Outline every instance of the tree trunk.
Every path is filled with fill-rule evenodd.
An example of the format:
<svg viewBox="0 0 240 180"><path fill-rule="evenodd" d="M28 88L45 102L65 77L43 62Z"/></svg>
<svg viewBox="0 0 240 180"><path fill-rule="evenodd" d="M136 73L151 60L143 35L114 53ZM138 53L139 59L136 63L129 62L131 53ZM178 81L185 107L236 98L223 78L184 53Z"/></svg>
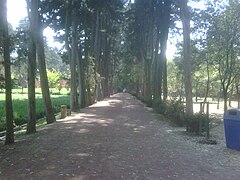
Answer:
<svg viewBox="0 0 240 180"><path fill-rule="evenodd" d="M78 106L79 108L77 109L81 110L79 109L84 108L84 104L82 103L82 99L83 99L85 95L82 93L84 93L83 89L82 85L83 87L83 83L84 81L82 76L83 72L82 74L83 69L81 61L82 61L81 54L76 56L78 57L76 58L77 62L77 67L78 83L78 88L79 92L78 95L79 93L78 98Z"/></svg>
<svg viewBox="0 0 240 180"><path fill-rule="evenodd" d="M209 92L210 84L210 78L209 67L209 63L207 59L207 86L205 95L204 100L204 105L206 103Z"/></svg>
<svg viewBox="0 0 240 180"><path fill-rule="evenodd" d="M36 23L36 35L35 40L36 44L37 54L39 66L40 80L43 99L46 115L46 120L48 124L53 122L57 119L55 119L54 111L52 105L49 89L47 73L46 69L45 54L44 47L43 30L43 26L41 21L39 18L40 16L38 10L38 1L33 1L33 6L34 8L32 10L35 15L38 15L38 17L33 19L38 19Z"/></svg>
<svg viewBox="0 0 240 180"><path fill-rule="evenodd" d="M166 56L167 44L169 30L170 22L171 4L172 3L168 0L166 1L165 2L163 8L164 8L163 21L163 25L162 25L160 41L161 48L161 52L160 56L162 61L163 68L162 69L163 87L163 100L166 101L168 93L167 78L167 60Z"/></svg>
<svg viewBox="0 0 240 180"><path fill-rule="evenodd" d="M162 4L157 4L154 13L155 11L156 23L156 30L155 45L154 50L155 50L154 54L154 58L153 69L154 69L153 74L153 100L156 104L157 103L162 100L162 60L159 53L160 47L160 31L162 19L160 18L164 17L162 15Z"/></svg>
<svg viewBox="0 0 240 180"><path fill-rule="evenodd" d="M234 84L232 84L231 90L229 94L229 98L228 105L230 107L232 107L232 99L234 88Z"/></svg>
<svg viewBox="0 0 240 180"><path fill-rule="evenodd" d="M228 94L226 90L223 90L224 106L224 112L227 112L228 106L227 104L228 100L227 102L228 96Z"/></svg>
<svg viewBox="0 0 240 180"><path fill-rule="evenodd" d="M161 55L157 53L155 57L155 62L153 78L153 102L158 103L160 101L162 101L162 66L160 56Z"/></svg>
<svg viewBox="0 0 240 180"><path fill-rule="evenodd" d="M207 62L207 86L205 95L204 100L204 101L203 105L204 103L203 107L204 109L205 103L206 105L208 94L209 94L210 82L210 76L209 67L209 63L208 58L206 62Z"/></svg>
<svg viewBox="0 0 240 180"><path fill-rule="evenodd" d="M221 92L221 88L219 94L218 92L217 105L217 109L220 109L220 104Z"/></svg>
<svg viewBox="0 0 240 180"><path fill-rule="evenodd" d="M160 41L159 28L157 28L157 33L155 48L154 65L154 69L153 80L154 84L153 82L153 99L154 97L153 101L156 103L162 99L161 95L162 91L162 77L160 59L160 55L158 54Z"/></svg>
<svg viewBox="0 0 240 180"><path fill-rule="evenodd" d="M183 44L184 58L184 81L185 87L186 105L186 112L187 114L192 115L193 113L193 109L192 90L192 82L191 77L192 63L191 58L190 32L190 11L188 5L187 7L188 0L182 0L180 3L181 19L183 27L183 34L184 40Z"/></svg>
<svg viewBox="0 0 240 180"><path fill-rule="evenodd" d="M144 96L147 101L147 103L149 106L152 102L151 84L151 72L150 74L151 70L150 59L145 59L144 62L145 79L144 81L145 83L145 89Z"/></svg>
<svg viewBox="0 0 240 180"><path fill-rule="evenodd" d="M76 76L77 78L76 67L77 61L78 61L77 57L78 52L77 33L76 14L76 8L73 8L72 15L72 49L70 65L71 75L71 79L70 83L71 89L71 98L70 105L71 109L73 112L77 112L79 107L78 106L77 86L77 81Z"/></svg>
<svg viewBox="0 0 240 180"><path fill-rule="evenodd" d="M182 76L181 80L181 84L179 96L179 101L182 102L183 90L184 85L183 78Z"/></svg>
<svg viewBox="0 0 240 180"><path fill-rule="evenodd" d="M87 106L86 99L86 83L85 68L85 64L83 62L79 62L80 64L81 69L80 72L81 70L80 74L81 78L80 76L81 80L81 108L83 108ZM81 58L80 57L79 61L83 60Z"/></svg>
<svg viewBox="0 0 240 180"><path fill-rule="evenodd" d="M240 86L239 77L237 77L235 81L236 85L237 101L238 103L238 108L240 108Z"/></svg>
<svg viewBox="0 0 240 180"><path fill-rule="evenodd" d="M6 120L6 134L5 145L14 143L14 134L13 115L12 95L12 89L11 70L10 50L10 39L8 30L7 13L7 1L5 0L1 0L0 3L0 31L3 33L1 33L3 36L3 54L4 58L5 74L5 96Z"/></svg>
<svg viewBox="0 0 240 180"><path fill-rule="evenodd" d="M76 76L76 62L72 60L76 58L71 56L73 56L72 54L73 50L71 51L69 40L69 36L70 32L69 31L70 27L70 23L74 23L70 21L71 19L71 12L74 13L76 12L72 12L72 2L73 1L69 0L67 2L66 0L66 5L65 30L65 47L67 51L71 74L70 81L70 107L72 111L76 111L78 110L77 96Z"/></svg>
<svg viewBox="0 0 240 180"><path fill-rule="evenodd" d="M98 75L100 63L100 47L101 41L100 24L100 13L98 9L97 8L96 15L95 31L94 44L94 51L95 67L95 77L96 83L95 88L96 100L102 100L101 87L101 74L100 77Z"/></svg>
<svg viewBox="0 0 240 180"><path fill-rule="evenodd" d="M239 109L240 107L240 92L238 90L237 95L238 107Z"/></svg>
<svg viewBox="0 0 240 180"><path fill-rule="evenodd" d="M34 35L33 34L37 31L33 28L37 26L33 25L37 22L37 19L32 19L37 17L37 13L35 16L33 13L34 12L30 10L33 9L33 1L28 1L30 0L27 1L28 11L28 15L30 22L29 32L28 53L28 120L27 129L26 133L29 134L35 133L36 131L36 107L35 88L36 66L36 44L35 44L33 39Z"/></svg>

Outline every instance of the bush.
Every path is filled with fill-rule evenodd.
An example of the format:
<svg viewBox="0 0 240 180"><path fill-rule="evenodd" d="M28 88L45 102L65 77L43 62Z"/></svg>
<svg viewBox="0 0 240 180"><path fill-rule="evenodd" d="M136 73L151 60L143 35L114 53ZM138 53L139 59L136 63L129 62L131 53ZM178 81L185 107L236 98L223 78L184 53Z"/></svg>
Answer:
<svg viewBox="0 0 240 180"><path fill-rule="evenodd" d="M17 126L19 126L27 123L28 122L28 118L21 115L20 115L16 117L14 117L14 124Z"/></svg>
<svg viewBox="0 0 240 180"><path fill-rule="evenodd" d="M168 102L167 101L167 106L165 114L166 114L166 116L170 118L170 119L175 125L180 126L184 126L186 123L184 117L184 106L180 101L176 101L172 100Z"/></svg>
<svg viewBox="0 0 240 180"><path fill-rule="evenodd" d="M152 107L153 103L152 99L148 98L145 98L144 101L147 106L148 107Z"/></svg>
<svg viewBox="0 0 240 180"><path fill-rule="evenodd" d="M207 123L208 118L206 114L196 114L189 116L190 115L185 115L186 124L186 128L187 132L191 133L200 134L205 131L206 131Z"/></svg>
<svg viewBox="0 0 240 180"><path fill-rule="evenodd" d="M0 131L4 131L6 128L6 119L2 117L0 119Z"/></svg>
<svg viewBox="0 0 240 180"><path fill-rule="evenodd" d="M159 113L167 117L174 125L181 126L185 125L184 114L184 106L180 103L182 102L176 101L170 101L164 102L160 100L153 102L153 107L157 113Z"/></svg>
<svg viewBox="0 0 240 180"><path fill-rule="evenodd" d="M160 100L155 101L153 103L153 107L156 112L162 114L162 115L166 115L167 107L167 103L164 102Z"/></svg>

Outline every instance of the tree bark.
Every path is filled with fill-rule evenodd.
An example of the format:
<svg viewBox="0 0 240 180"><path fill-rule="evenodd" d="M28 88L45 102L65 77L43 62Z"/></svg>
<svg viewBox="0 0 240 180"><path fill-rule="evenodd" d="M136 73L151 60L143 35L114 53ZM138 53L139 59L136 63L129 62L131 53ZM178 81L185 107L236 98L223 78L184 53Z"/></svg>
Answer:
<svg viewBox="0 0 240 180"><path fill-rule="evenodd" d="M168 36L170 23L170 18L171 6L171 2L168 0L166 1L165 2L163 8L164 8L163 21L163 25L162 25L160 41L161 48L161 52L160 56L162 61L163 69L162 67L163 86L163 100L166 101L168 93L167 78L167 59L166 55L167 45Z"/></svg>
<svg viewBox="0 0 240 180"><path fill-rule="evenodd" d="M155 15L153 16L157 17L155 19L156 29L155 48L154 46L155 51L154 58L154 63L153 80L153 102L156 103L157 103L162 100L162 64L159 52L160 46L160 31L161 25L162 11L163 13L162 6L164 6L160 3L155 4L156 8L154 9Z"/></svg>
<svg viewBox="0 0 240 180"><path fill-rule="evenodd" d="M239 77L236 77L235 82L236 86L237 100L238 104L238 108L240 108L240 84Z"/></svg>
<svg viewBox="0 0 240 180"><path fill-rule="evenodd" d="M5 71L5 95L6 101L5 99L6 117L6 136L5 143L6 145L14 143L14 134L13 115L12 95L12 89L11 70L10 50L10 41L8 29L7 14L7 1L5 0L1 0L0 3L0 31L2 31L3 39L3 52Z"/></svg>
<svg viewBox="0 0 240 180"><path fill-rule="evenodd" d="M210 78L209 65L209 60L208 59L206 60L207 66L207 84L206 91L204 99L204 105L202 106L205 106L206 101L207 103L207 98L209 93L210 83Z"/></svg>
<svg viewBox="0 0 240 180"><path fill-rule="evenodd" d="M184 58L184 81L185 87L186 105L186 114L192 115L193 113L193 103L192 96L193 98L192 91L192 80L191 76L192 66L191 56L190 33L190 11L188 5L187 7L188 0L182 0L180 3L180 9L181 19L183 27L183 36L184 40L183 44Z"/></svg>
<svg viewBox="0 0 240 180"><path fill-rule="evenodd" d="M77 78L76 67L78 59L77 60L78 52L77 34L76 13L76 8L73 8L72 15L72 49L70 65L71 75L71 79L70 83L71 89L71 99L70 103L71 109L73 112L77 112L79 109L78 104L77 87Z"/></svg>
<svg viewBox="0 0 240 180"><path fill-rule="evenodd" d="M101 74L99 78L98 75L100 64L100 48L101 40L100 25L100 13L98 9L97 8L96 15L95 31L94 44L94 51L95 67L95 74L96 86L95 88L96 100L102 100L102 96L101 91L102 91L101 84Z"/></svg>
<svg viewBox="0 0 240 180"><path fill-rule="evenodd" d="M238 88L237 93L237 98L238 104L238 108L240 108L240 93Z"/></svg>
<svg viewBox="0 0 240 180"><path fill-rule="evenodd" d="M227 102L228 96L228 94L226 90L223 90L224 106L224 112L227 112L228 105L227 104L228 100Z"/></svg>
<svg viewBox="0 0 240 180"><path fill-rule="evenodd" d="M47 73L46 69L45 54L44 47L43 30L43 26L39 16L40 17L38 10L38 1L33 1L33 6L34 8L32 10L35 15L39 17L34 18L34 19L38 19L36 22L36 29L35 27L36 33L35 42L36 44L37 54L39 66L40 80L43 100L46 114L46 120L48 124L53 122L57 119L55 119L54 111L52 105L49 89Z"/></svg>
<svg viewBox="0 0 240 180"><path fill-rule="evenodd" d="M234 89L234 85L232 82L232 86L231 89L229 93L229 95L228 98L229 96L228 105L230 107L232 107L232 98Z"/></svg>
<svg viewBox="0 0 240 180"><path fill-rule="evenodd" d="M33 28L35 27L37 27L33 24L37 22L37 19L32 19L37 17L37 13L35 16L33 13L34 12L30 10L33 9L33 1L28 0L27 2L28 10L28 16L30 21L29 32L28 53L28 121L26 134L31 134L36 132L36 107L35 88L36 66L36 44L35 44L33 39L34 35L33 34L37 31Z"/></svg>
<svg viewBox="0 0 240 180"><path fill-rule="evenodd" d="M80 76L79 77L80 81L78 82L82 85L79 86L79 89L81 96L79 99L80 101L80 108L83 108L87 106L86 101L86 83L85 70L85 66L84 62L81 61L84 59L80 58L79 57L78 64L79 62L78 66L80 67L79 70L81 72L78 72ZM88 59L87 57L84 58Z"/></svg>

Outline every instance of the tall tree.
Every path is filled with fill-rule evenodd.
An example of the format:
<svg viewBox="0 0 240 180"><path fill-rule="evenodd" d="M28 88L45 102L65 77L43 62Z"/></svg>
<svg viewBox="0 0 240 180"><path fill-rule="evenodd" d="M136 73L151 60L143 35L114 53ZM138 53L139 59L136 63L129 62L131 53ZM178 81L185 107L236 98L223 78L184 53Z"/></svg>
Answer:
<svg viewBox="0 0 240 180"><path fill-rule="evenodd" d="M36 30L34 34L34 40L36 44L37 55L38 59L39 69L41 83L41 87L43 98L46 115L46 117L47 123L51 123L55 121L55 117L54 113L50 96L48 81L46 67L45 57L44 46L43 31L44 29L42 20L40 15L39 8L39 1L35 0L37 1L34 1L33 0L31 9L32 13L37 17L31 17L36 21L35 25L34 30Z"/></svg>
<svg viewBox="0 0 240 180"><path fill-rule="evenodd" d="M135 55L139 60L142 64L144 74L142 76L142 94L144 98L149 104L150 105L152 101L152 79L151 81L152 75L152 63L154 55L154 31L155 27L154 22L154 6L153 1L141 0L136 0L135 3L136 10L135 11L135 27L134 31L135 37L135 41L136 48L137 50Z"/></svg>
<svg viewBox="0 0 240 180"><path fill-rule="evenodd" d="M240 17L240 6L238 1L230 1L229 6L223 11L213 17L213 21L211 26L208 31L208 48L211 53L211 57L218 71L222 91L224 100L224 111L227 111L228 106L227 105L228 96L234 79L238 76L239 70L239 59L238 61L239 53L240 36L239 34L240 28L238 24Z"/></svg>
<svg viewBox="0 0 240 180"><path fill-rule="evenodd" d="M184 66L184 82L185 86L186 106L186 113L190 115L193 114L193 103L192 96L193 98L192 91L192 79L191 72L192 68L191 53L190 34L190 21L191 17L190 10L187 4L188 4L188 0L181 0L180 3L180 13L183 29L183 34L184 42L183 40Z"/></svg>
<svg viewBox="0 0 240 180"><path fill-rule="evenodd" d="M163 88L163 100L166 101L168 93L167 80L167 59L166 55L167 47L168 34L169 32L170 22L171 4L172 4L170 0L164 1L163 9L162 12L163 10L161 25L160 43L160 61L162 61L162 70Z"/></svg>
<svg viewBox="0 0 240 180"><path fill-rule="evenodd" d="M240 72L237 78L236 76L235 82L236 90L237 97L238 107L239 109L240 107L240 77L239 79L240 75Z"/></svg>
<svg viewBox="0 0 240 180"><path fill-rule="evenodd" d="M29 21L29 29L28 48L28 120L27 129L26 133L28 134L35 133L36 131L36 107L35 88L36 66L36 45L34 41L34 34L32 33L36 33L36 27L35 23L37 22L38 18L38 14L33 14L38 12L34 11L31 11L30 8L36 9L38 7L33 7L33 6L38 4L33 3L33 0L27 0L28 13Z"/></svg>
<svg viewBox="0 0 240 180"><path fill-rule="evenodd" d="M71 58L70 64L71 74L71 110L75 112L77 112L79 107L78 103L77 90L77 74L76 70L78 58L78 41L77 24L77 12L76 1L73 0L72 3L72 17L71 15L72 23L72 35Z"/></svg>
<svg viewBox="0 0 240 180"><path fill-rule="evenodd" d="M8 30L7 13L7 0L0 0L0 37L2 34L3 44L3 55L4 59L5 75L5 92L6 96L5 100L6 108L6 123L7 127L5 144L10 144L14 143L14 134L13 115L12 96L12 92L11 90L12 86L11 73L11 69L10 50L10 39Z"/></svg>

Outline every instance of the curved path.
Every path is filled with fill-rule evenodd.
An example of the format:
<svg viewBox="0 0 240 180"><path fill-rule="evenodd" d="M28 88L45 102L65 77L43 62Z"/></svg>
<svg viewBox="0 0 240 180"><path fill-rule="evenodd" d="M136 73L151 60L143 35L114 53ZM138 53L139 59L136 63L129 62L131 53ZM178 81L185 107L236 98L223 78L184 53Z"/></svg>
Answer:
<svg viewBox="0 0 240 180"><path fill-rule="evenodd" d="M140 102L135 98L128 94L119 93L90 107L81 110L81 113L72 116L40 129L36 134L28 136L25 135L18 138L16 143L11 146L0 146L0 179L97 179L111 180L126 179L238 179L240 174L240 166L231 165L231 162L225 162L221 161L221 154L210 154L207 152L201 152L182 138L171 132L170 127L162 121L157 120L158 118Z"/></svg>

